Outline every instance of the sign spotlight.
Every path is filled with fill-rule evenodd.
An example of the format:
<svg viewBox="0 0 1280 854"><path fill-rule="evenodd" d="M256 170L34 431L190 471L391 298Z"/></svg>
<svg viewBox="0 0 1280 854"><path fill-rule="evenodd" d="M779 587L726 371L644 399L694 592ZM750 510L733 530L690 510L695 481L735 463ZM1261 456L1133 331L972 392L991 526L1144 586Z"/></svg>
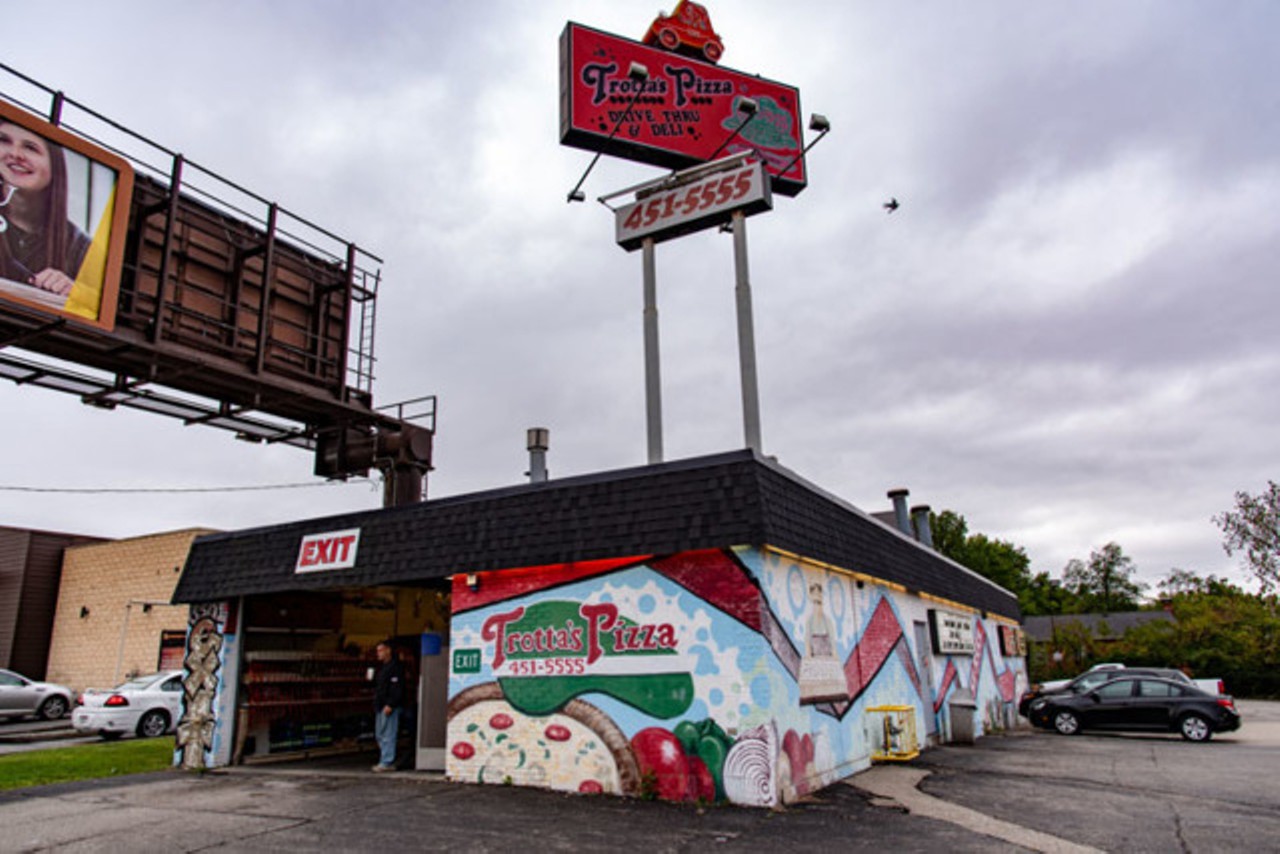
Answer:
<svg viewBox="0 0 1280 854"><path fill-rule="evenodd" d="M634 85L634 91L626 107L620 113L608 137L596 152L593 158L573 189L568 193L566 201L570 203L585 201L585 193L581 191L582 185L598 161L603 150L618 132L623 120L630 112L645 88L644 83L649 79L649 71L645 65L633 60L629 65L627 77Z"/></svg>
<svg viewBox="0 0 1280 854"><path fill-rule="evenodd" d="M748 97L742 97L737 100L736 110L747 116L707 159L707 161L714 161L730 142L738 136L742 131L758 114L759 106L757 101Z"/></svg>
<svg viewBox="0 0 1280 854"><path fill-rule="evenodd" d="M809 129L818 134L813 140L798 153L795 157L775 174L780 176L785 174L790 168L822 139L831 129L830 121L823 115L815 113L810 117Z"/></svg>

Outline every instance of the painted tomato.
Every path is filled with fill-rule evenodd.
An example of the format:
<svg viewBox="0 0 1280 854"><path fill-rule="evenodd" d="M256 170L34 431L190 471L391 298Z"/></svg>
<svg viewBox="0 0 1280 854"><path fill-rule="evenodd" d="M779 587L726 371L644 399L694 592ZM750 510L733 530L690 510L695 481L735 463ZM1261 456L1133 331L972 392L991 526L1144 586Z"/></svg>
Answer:
<svg viewBox="0 0 1280 854"><path fill-rule="evenodd" d="M544 734L547 738L553 741L562 742L569 740L571 736L570 730L565 726L558 724L552 724L545 728Z"/></svg>
<svg viewBox="0 0 1280 854"><path fill-rule="evenodd" d="M501 730L510 728L514 722L513 718L508 714L500 712L495 714L490 718L489 725L492 729Z"/></svg>
<svg viewBox="0 0 1280 854"><path fill-rule="evenodd" d="M689 799L690 783L690 765L680 741L673 733L659 727L651 727L638 731L631 740L631 746L639 767L642 779L652 779L655 795L660 799L672 801L683 801Z"/></svg>
<svg viewBox="0 0 1280 854"><path fill-rule="evenodd" d="M603 786L598 780L584 780L578 787L579 793L586 794L603 794Z"/></svg>
<svg viewBox="0 0 1280 854"><path fill-rule="evenodd" d="M467 760L471 758L475 755L475 748L468 742L458 742L453 747L451 752L458 760Z"/></svg>
<svg viewBox="0 0 1280 854"><path fill-rule="evenodd" d="M689 768L688 799L712 804L716 800L716 786L714 778L706 763L700 757L688 757Z"/></svg>

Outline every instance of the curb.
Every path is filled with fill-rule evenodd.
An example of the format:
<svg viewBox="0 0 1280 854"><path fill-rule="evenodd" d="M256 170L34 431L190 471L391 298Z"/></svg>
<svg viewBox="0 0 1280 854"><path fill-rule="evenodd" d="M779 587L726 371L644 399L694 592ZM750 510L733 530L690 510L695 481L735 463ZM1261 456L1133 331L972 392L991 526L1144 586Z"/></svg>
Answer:
<svg viewBox="0 0 1280 854"><path fill-rule="evenodd" d="M54 729L27 731L19 733L10 733L0 734L0 744L21 744L77 738L88 734L81 733L68 726Z"/></svg>

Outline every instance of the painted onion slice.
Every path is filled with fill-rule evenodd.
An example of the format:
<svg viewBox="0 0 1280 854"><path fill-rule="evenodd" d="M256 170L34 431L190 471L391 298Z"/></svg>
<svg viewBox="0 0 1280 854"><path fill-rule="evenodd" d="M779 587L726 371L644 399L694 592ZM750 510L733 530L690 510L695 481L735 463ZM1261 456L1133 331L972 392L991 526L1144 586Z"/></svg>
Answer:
<svg viewBox="0 0 1280 854"><path fill-rule="evenodd" d="M772 724L765 724L743 732L728 752L724 767L723 779L726 796L733 803L751 806L774 806L777 800L777 788L775 784L775 764L778 753L776 735Z"/></svg>

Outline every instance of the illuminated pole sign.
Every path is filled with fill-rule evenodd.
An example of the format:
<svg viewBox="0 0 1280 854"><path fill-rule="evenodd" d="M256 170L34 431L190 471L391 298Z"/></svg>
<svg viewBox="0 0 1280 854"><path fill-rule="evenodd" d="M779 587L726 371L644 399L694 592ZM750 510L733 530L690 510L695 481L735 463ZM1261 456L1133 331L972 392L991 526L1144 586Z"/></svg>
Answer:
<svg viewBox="0 0 1280 854"><path fill-rule="evenodd" d="M712 173L668 189L658 189L632 203L619 207L614 211L617 242L628 251L639 249L647 237L658 243L714 226L730 222L735 211L748 215L772 209L771 186L761 163L749 162L729 171Z"/></svg>
<svg viewBox="0 0 1280 854"><path fill-rule="evenodd" d="M808 127L820 135L804 147L798 89L716 65L723 49L704 8L690 0L680 0L672 14L655 20L642 44L569 22L560 39L561 99L561 143L597 153L567 198L569 202L586 200L580 187L602 153L682 171L598 198L615 213L616 240L626 251L642 250L646 417L649 463L663 461L661 389L655 254L655 244L718 225L733 234L736 305L745 447L762 453L753 321L745 217L772 208L772 192L795 197L807 184L805 153L831 129L825 117L814 115ZM634 192L634 201L614 208L608 200Z"/></svg>
<svg viewBox="0 0 1280 854"><path fill-rule="evenodd" d="M561 35L561 144L673 169L693 166L723 154L750 153L773 177L773 191L789 197L798 194L807 185L798 89L571 23ZM646 80L631 79L628 72L633 63L641 63L650 73ZM745 99L759 107L749 121L740 107Z"/></svg>

